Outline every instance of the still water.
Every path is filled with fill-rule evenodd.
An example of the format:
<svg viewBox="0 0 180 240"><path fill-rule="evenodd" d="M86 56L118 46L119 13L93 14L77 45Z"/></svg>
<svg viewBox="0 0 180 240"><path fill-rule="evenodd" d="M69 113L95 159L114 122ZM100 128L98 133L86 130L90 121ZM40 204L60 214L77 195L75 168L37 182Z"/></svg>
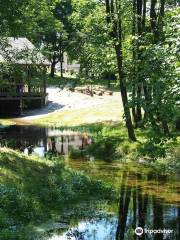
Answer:
<svg viewBox="0 0 180 240"><path fill-rule="evenodd" d="M70 131L61 131L57 129L53 128L42 128L34 126L19 126L14 125L6 128L0 129L0 141L1 145L7 145L13 148L22 150L26 154L36 154L41 157L44 157L46 153L51 153L56 154L67 155L71 149L82 149L91 143L91 139L86 133L82 133Z"/></svg>
<svg viewBox="0 0 180 240"><path fill-rule="evenodd" d="M113 188L118 189L119 193L119 200L114 203L108 202L103 210L98 209L90 210L91 214L88 214L82 217L70 216L67 223L59 221L54 221L49 229L42 237L36 239L51 240L133 240L141 239L164 240L162 239L176 240L180 239L180 196L179 192L180 186L178 176L160 176L152 169L146 166L121 163L117 161L109 163L103 161L73 160L65 158L65 164L74 169L82 171L88 175L93 176L93 178L99 179L111 184ZM91 138L85 133L80 133L69 131L62 131L55 129L40 128L32 126L14 126L0 130L0 142L2 145L7 144L22 151L27 154L37 154L43 157L46 153L61 154L67 155L72 148L77 149L82 149L91 143ZM80 206L83 212L89 212L88 206ZM135 234L136 227L142 228Z"/></svg>

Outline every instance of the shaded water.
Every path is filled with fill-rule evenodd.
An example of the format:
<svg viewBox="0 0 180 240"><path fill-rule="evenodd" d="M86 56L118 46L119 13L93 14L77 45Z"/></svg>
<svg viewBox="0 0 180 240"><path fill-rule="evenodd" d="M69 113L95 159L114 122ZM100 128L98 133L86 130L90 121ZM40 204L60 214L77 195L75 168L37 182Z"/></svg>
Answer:
<svg viewBox="0 0 180 240"><path fill-rule="evenodd" d="M68 223L64 225L61 221L54 222L56 228L52 227L50 231L43 235L42 239L53 240L110 240L157 239L162 239L176 240L180 239L180 196L179 192L180 186L178 176L174 176L174 179L164 176L158 175L153 169L141 165L127 164L123 164L117 161L110 163L102 161L72 160L66 157L65 164L74 169L82 171L95 179L100 179L112 185L112 188L119 189L120 197L114 208L114 203L107 203L108 207L100 212L96 209L90 214L84 217L79 217L75 221L73 216L69 217ZM78 149L83 149L85 145L90 144L91 140L86 134L76 133L70 131L62 132L60 130L25 126L14 126L0 131L0 138L1 144L8 143L26 153L36 153L42 156L47 152L66 154L73 148ZM142 228L144 232L140 237L134 231L137 226ZM153 230L164 231L164 233L150 233L149 230ZM88 211L88 207L82 206L82 211Z"/></svg>
<svg viewBox="0 0 180 240"><path fill-rule="evenodd" d="M162 239L178 240L180 235L180 196L179 192L180 186L178 179L171 180L164 176L160 176L152 171L154 170L143 166L137 166L130 164L121 164L117 162L111 163L106 163L102 161L94 162L80 160L78 161L67 160L66 164L72 168L83 171L94 178L101 179L112 184L114 187L119 189L120 195L118 203L116 203L117 209L110 205L111 207L111 216L108 215L109 210L105 211L101 218L95 215L90 219L81 220L72 227L60 234L56 233L46 239L51 240L65 240L69 239L90 240L124 240L145 239L164 240ZM138 237L135 232L136 227L141 227L145 233ZM149 233L149 230L164 231L164 233ZM71 237L68 239L69 233Z"/></svg>
<svg viewBox="0 0 180 240"><path fill-rule="evenodd" d="M16 149L20 149L22 151L26 154L34 153L42 157L47 153L51 153L55 154L56 153L64 155L67 155L71 149L83 149L86 145L90 144L91 140L86 133L81 133L69 131L61 131L57 129L53 128L42 128L34 126L21 126L15 125L6 128L0 129L0 143L11 147Z"/></svg>

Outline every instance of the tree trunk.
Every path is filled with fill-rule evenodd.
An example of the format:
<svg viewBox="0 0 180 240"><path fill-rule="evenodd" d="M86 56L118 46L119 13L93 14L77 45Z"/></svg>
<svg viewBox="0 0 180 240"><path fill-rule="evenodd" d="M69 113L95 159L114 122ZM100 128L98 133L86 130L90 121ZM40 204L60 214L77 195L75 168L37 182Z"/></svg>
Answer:
<svg viewBox="0 0 180 240"><path fill-rule="evenodd" d="M145 98L145 103L146 107L144 109L144 119L146 120L148 117L150 113L148 109L148 108L151 103L151 91L149 87L148 89L148 85L147 87L145 80L143 83L144 96Z"/></svg>
<svg viewBox="0 0 180 240"><path fill-rule="evenodd" d="M133 38L132 45L132 52L133 64L132 81L132 97L133 105L132 109L133 123L135 128L137 127L137 123L136 108L135 104L136 100L136 69L137 71L136 66L136 44L134 39ZM133 0L133 10L132 27L132 36L135 37L136 33L136 0Z"/></svg>
<svg viewBox="0 0 180 240"><path fill-rule="evenodd" d="M132 141L136 141L136 139L133 126L129 108L128 103L127 91L125 83L123 70L122 67L122 53L121 44L119 44L115 46L116 54L118 65L118 69L120 85L120 88L122 100L124 110L126 125L128 131L128 135L129 137Z"/></svg>
<svg viewBox="0 0 180 240"><path fill-rule="evenodd" d="M132 110L133 124L136 129L137 126L137 121L136 108L134 105L132 108ZM134 104L135 106L136 92L136 86L135 82L133 82L132 87L132 96L133 106Z"/></svg>
<svg viewBox="0 0 180 240"><path fill-rule="evenodd" d="M157 16L156 11L155 7L156 9L157 0L151 0L150 14L150 18L151 28L154 35L154 41L156 44L158 37L157 22Z"/></svg>
<svg viewBox="0 0 180 240"><path fill-rule="evenodd" d="M137 24L138 34L138 38L139 39L141 40L142 38L142 31L143 11L143 4L142 0L137 0ZM141 79L136 79L138 80L137 87L137 101L138 99L137 106L137 125L139 124L142 119L141 104L141 100L142 96L141 95L141 88L142 82L141 84ZM140 44L138 39L138 43L137 41L137 59L139 60L138 69L141 65L141 55L142 53L139 47Z"/></svg>
<svg viewBox="0 0 180 240"><path fill-rule="evenodd" d="M60 68L61 74L61 78L63 78L63 67L64 57L64 53L62 45L61 44L60 57Z"/></svg>
<svg viewBox="0 0 180 240"><path fill-rule="evenodd" d="M141 107L141 103L140 103L142 95L141 97L141 84L139 84L139 86L137 88L137 101L138 99L137 108L137 124L141 123L139 122L142 121L142 116Z"/></svg>
<svg viewBox="0 0 180 240"><path fill-rule="evenodd" d="M146 14L147 0L143 0L143 8L142 21L142 29L143 35L145 33L146 19Z"/></svg>
<svg viewBox="0 0 180 240"><path fill-rule="evenodd" d="M114 5L114 1L112 1L106 0L106 4L107 24L112 23L113 25L113 31L110 32L110 37L113 38L114 42L115 49L118 67L118 71L120 84L120 88L125 117L126 125L128 132L129 139L133 140L131 141L136 141L136 139L132 122L130 111L128 104L128 98L127 94L126 83L123 70L123 64L122 45L122 33L121 14L121 3L120 1L116 2L116 12L117 18L115 18L114 9L115 9Z"/></svg>
<svg viewBox="0 0 180 240"><path fill-rule="evenodd" d="M55 69L56 63L53 59L53 62L51 64L51 69L50 76L54 78L55 73Z"/></svg>
<svg viewBox="0 0 180 240"><path fill-rule="evenodd" d="M61 61L60 64L61 76L62 79L63 77L63 61Z"/></svg>

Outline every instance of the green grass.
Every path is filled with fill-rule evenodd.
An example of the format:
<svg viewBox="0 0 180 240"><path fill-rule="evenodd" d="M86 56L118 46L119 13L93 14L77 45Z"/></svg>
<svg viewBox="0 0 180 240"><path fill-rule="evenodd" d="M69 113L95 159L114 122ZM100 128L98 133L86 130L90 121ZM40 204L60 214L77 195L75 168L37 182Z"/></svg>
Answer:
<svg viewBox="0 0 180 240"><path fill-rule="evenodd" d="M47 219L51 218L52 214L60 214L69 204L73 205L79 202L88 201L91 199L97 200L98 199L105 199L109 200L114 198L114 193L110 186L100 181L94 180L80 172L65 168L60 158L50 161L47 159L39 159L33 156L29 157L16 151L6 148L0 148L0 192L1 196L0 201L0 226L1 230L0 235L0 240L20 239L30 239L30 237L28 238L27 230L29 225L39 224ZM22 238L22 233L24 237L24 231L26 233L24 238Z"/></svg>
<svg viewBox="0 0 180 240"><path fill-rule="evenodd" d="M77 126L85 124L89 124L102 122L109 121L118 122L122 120L123 111L122 110L121 100L119 98L119 101L114 101L110 99L107 100L107 101L99 105L86 108L77 109L65 110L58 113L53 113L49 114L45 117L30 121L31 123L32 124L44 126L48 126L65 127Z"/></svg>
<svg viewBox="0 0 180 240"><path fill-rule="evenodd" d="M167 138L158 138L152 130L140 129L136 129L135 132L138 140L137 142L133 142L128 139L127 132L125 127L122 123L106 122L105 123L83 124L79 126L71 127L70 130L85 132L89 133L92 137L93 143L82 152L77 150L71 152L70 157L74 159L81 158L88 156L92 156L97 159L105 160L109 162L115 160L128 163L128 162L141 163L152 167L160 173L166 174L170 174L173 172L180 172L179 155L180 157L180 137L176 136Z"/></svg>
<svg viewBox="0 0 180 240"><path fill-rule="evenodd" d="M4 127L2 126L7 126L15 124L14 123L14 121L9 119L0 119L0 128Z"/></svg>

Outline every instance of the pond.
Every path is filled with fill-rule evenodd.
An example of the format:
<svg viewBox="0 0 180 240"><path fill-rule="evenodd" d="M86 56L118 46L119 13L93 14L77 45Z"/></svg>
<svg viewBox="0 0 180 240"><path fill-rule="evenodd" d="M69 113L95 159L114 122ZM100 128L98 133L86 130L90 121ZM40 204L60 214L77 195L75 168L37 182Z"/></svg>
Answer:
<svg viewBox="0 0 180 240"><path fill-rule="evenodd" d="M180 188L180 183L176 180L171 180L164 176L160 176L147 167L141 166L136 166L132 164L121 164L117 162L111 163L106 163L102 161L92 161L75 160L77 161L67 160L66 164L72 168L83 171L97 179L102 179L105 181L113 183L114 187L119 188L120 196L118 203L114 204L119 208L114 207L113 203L108 203L109 207L105 212L101 212L101 216L98 215L98 210L90 220L88 218L84 220L79 219L79 222L60 233L53 233L47 240L54 240L76 239L83 240L120 240L143 239L170 239L174 240L179 239L180 229L180 196L178 191ZM138 226L141 229L137 229L137 234L135 234L135 230Z"/></svg>
<svg viewBox="0 0 180 240"><path fill-rule="evenodd" d="M45 226L38 226L36 231L44 230L41 236L36 239L49 240L113 240L154 239L152 240L161 239L178 240L180 235L180 195L179 193L180 185L178 176L161 176L152 169L147 166L123 163L116 161L109 163L104 161L72 160L67 157L64 161L67 166L73 169L82 171L86 174L91 176L95 179L102 180L111 184L114 189L118 189L119 193L119 199L115 202L107 202L99 205L95 207L95 202L92 208L87 205L80 204L78 213L67 214L68 216L59 219L57 218L51 222L46 223ZM0 130L0 140L2 145L6 142L28 154L32 153L37 154L43 157L47 152L62 154L67 154L72 148L77 149L82 149L91 143L91 138L85 133L81 133L69 131L62 131L55 129L40 128L33 126L10 126L12 127ZM101 207L105 203L105 207Z"/></svg>
<svg viewBox="0 0 180 240"><path fill-rule="evenodd" d="M6 128L0 129L0 139L1 145L8 145L8 146L22 151L26 154L32 154L30 153L36 154L41 157L44 157L48 153L67 155L71 149L82 149L91 143L91 139L86 133L82 133L70 131L61 131L57 129L53 128L42 128L34 126L24 126L14 125Z"/></svg>

